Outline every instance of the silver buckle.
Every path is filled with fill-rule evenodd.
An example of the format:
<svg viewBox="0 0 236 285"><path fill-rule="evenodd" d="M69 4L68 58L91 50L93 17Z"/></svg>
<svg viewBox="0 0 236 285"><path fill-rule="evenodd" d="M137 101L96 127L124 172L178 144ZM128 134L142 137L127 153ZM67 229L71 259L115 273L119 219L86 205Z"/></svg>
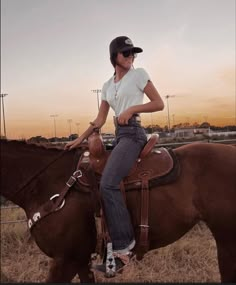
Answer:
<svg viewBox="0 0 236 285"><path fill-rule="evenodd" d="M81 170L76 170L66 183L66 184L68 187L72 187L75 182L76 182L77 178L81 177L82 175L82 174Z"/></svg>
<svg viewBox="0 0 236 285"><path fill-rule="evenodd" d="M72 175L66 183L66 184L69 188L70 186L71 188L76 181L76 177L75 179ZM70 182L71 179L75 180Z"/></svg>
<svg viewBox="0 0 236 285"><path fill-rule="evenodd" d="M54 210L56 211L60 210L65 204L65 200L64 198L61 204L62 205L60 205ZM54 195L49 199L52 200L60 196L60 194L56 194Z"/></svg>
<svg viewBox="0 0 236 285"><path fill-rule="evenodd" d="M82 171L81 170L77 170L73 173L73 176L76 176L76 179L82 176ZM78 173L79 173L79 174ZM78 175L77 174L78 174Z"/></svg>

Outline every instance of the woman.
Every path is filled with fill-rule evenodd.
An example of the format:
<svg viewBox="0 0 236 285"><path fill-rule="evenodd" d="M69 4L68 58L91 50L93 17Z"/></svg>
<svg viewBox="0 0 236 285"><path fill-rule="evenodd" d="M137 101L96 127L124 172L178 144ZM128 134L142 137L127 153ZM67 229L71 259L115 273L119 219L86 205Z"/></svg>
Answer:
<svg viewBox="0 0 236 285"><path fill-rule="evenodd" d="M98 114L96 118L82 135L74 141L68 143L65 147L67 149L72 149L78 146L92 133L94 128L101 128L106 121L110 106L111 106L115 113L114 121L116 129L116 133L117 143L108 160L103 173L100 185L100 189L109 233L112 241L112 245L115 258L117 272L130 261L131 251L135 245L134 234L128 211L124 202L122 194L120 190L120 183L125 176L127 176L131 168L147 141L145 131L141 126L139 113L145 113L159 111L164 108L164 104L158 92L151 81L149 76L144 69L140 68L134 69L133 63L137 53L141 53L142 49L134 46L131 40L125 36L119 36L110 42L110 59L115 71L114 75L103 85L101 99L102 99ZM144 92L150 100L150 102L143 104ZM97 266L97 269L103 271L105 266Z"/></svg>

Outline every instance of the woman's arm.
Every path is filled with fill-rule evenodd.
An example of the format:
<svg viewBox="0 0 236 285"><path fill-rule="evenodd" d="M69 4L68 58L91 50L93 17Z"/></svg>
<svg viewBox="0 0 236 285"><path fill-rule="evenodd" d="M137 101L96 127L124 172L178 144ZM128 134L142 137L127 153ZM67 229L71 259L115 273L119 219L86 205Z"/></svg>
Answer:
<svg viewBox="0 0 236 285"><path fill-rule="evenodd" d="M102 100L97 117L96 118L93 122L90 123L90 125L84 133L79 137L73 141L66 144L64 149L68 149L70 150L77 147L87 138L91 135L95 127L96 128L100 128L105 124L109 110L109 105L107 101Z"/></svg>
<svg viewBox="0 0 236 285"><path fill-rule="evenodd" d="M128 124L128 120L132 117L133 114L138 113L147 113L151 112L160 111L164 109L164 103L155 87L151 81L148 81L148 82L144 89L144 92L150 100L150 102L143 104L133 106L129 108L121 114L120 115L118 119L119 124Z"/></svg>

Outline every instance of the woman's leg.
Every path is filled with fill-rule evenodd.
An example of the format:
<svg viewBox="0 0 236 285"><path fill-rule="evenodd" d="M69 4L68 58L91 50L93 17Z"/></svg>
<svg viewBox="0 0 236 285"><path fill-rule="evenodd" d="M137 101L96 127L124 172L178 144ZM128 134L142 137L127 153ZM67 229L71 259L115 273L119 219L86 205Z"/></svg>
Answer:
<svg viewBox="0 0 236 285"><path fill-rule="evenodd" d="M117 252L122 253L129 251L135 246L133 229L128 211L124 201L123 195L120 190L120 183L125 176L127 176L145 143L145 141L142 143L133 141L133 139L124 137L119 142L113 150L106 164L101 181L101 191L107 224L109 232L113 245L113 250Z"/></svg>

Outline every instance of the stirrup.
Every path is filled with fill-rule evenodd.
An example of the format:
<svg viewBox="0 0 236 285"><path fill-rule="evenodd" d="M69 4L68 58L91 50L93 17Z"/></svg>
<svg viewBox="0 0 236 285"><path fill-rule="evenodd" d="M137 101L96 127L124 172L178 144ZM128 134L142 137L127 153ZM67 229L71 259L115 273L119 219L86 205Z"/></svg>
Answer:
<svg viewBox="0 0 236 285"><path fill-rule="evenodd" d="M105 277L110 278L115 276L116 274L116 265L115 258L113 252L112 243L110 242L108 243L107 244L107 249L106 264L106 268Z"/></svg>
<svg viewBox="0 0 236 285"><path fill-rule="evenodd" d="M115 276L116 272L116 264L115 259L112 248L112 243L110 242L108 243L107 244L107 253L105 261L101 264L92 265L92 268L93 270L101 272L105 274L105 277L110 278Z"/></svg>
<svg viewBox="0 0 236 285"><path fill-rule="evenodd" d="M97 271L102 272L104 273L106 278L110 278L115 277L116 273L121 273L123 270L135 256L132 252L128 252L127 254L120 254L112 251L112 243L107 243L107 253L106 260L104 263L97 265L96 265L91 268Z"/></svg>

